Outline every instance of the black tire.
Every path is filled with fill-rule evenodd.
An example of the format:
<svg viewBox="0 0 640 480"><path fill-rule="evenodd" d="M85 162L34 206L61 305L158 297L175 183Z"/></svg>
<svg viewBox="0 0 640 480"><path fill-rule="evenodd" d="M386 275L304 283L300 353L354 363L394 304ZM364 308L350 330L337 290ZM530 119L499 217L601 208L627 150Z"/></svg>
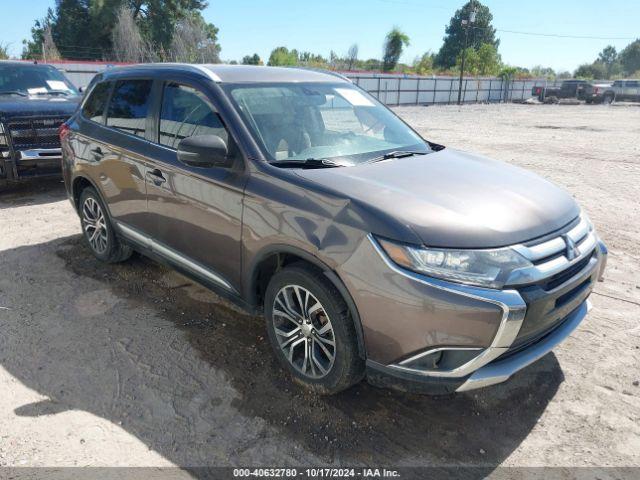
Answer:
<svg viewBox="0 0 640 480"><path fill-rule="evenodd" d="M603 104L608 105L614 102L614 95L609 93L608 93L604 95L603 100Z"/></svg>
<svg viewBox="0 0 640 480"><path fill-rule="evenodd" d="M264 311L269 339L278 359L297 383L318 394L334 394L350 387L362 380L365 369L365 361L359 356L356 330L348 307L339 291L335 287L321 272L302 263L291 265L276 273L271 279L266 290ZM305 290L312 296L302 302L307 304L306 311L315 310L309 317L311 332L303 332L303 321L292 322L274 312L277 296L280 302L277 308L279 312L286 292L297 286L303 299ZM293 344L302 341L298 346L289 350L294 350L292 363L281 345L292 338L281 334L289 328L300 331L293 337ZM301 369L302 353L309 354L309 371L306 375ZM325 333L324 341L320 342L318 336L326 328L328 322L332 334ZM332 337L335 345L333 349L325 342ZM300 304L293 295L289 298L294 302L293 309ZM334 353L332 362L326 361L329 357L328 353ZM314 300L320 304L320 309L315 305ZM280 333L276 334L276 323ZM321 371L323 366L327 372ZM306 350L309 345L311 350Z"/></svg>
<svg viewBox="0 0 640 480"><path fill-rule="evenodd" d="M99 195L93 187L87 187L81 192L78 208L83 235L88 246L96 258L107 263L116 263L125 261L132 255L133 249L129 246L121 242L116 236L106 208ZM91 217L90 212L100 212L96 216L97 221L92 223L90 220ZM94 234L99 234L100 239L96 240ZM97 228L93 225L98 225L101 227Z"/></svg>

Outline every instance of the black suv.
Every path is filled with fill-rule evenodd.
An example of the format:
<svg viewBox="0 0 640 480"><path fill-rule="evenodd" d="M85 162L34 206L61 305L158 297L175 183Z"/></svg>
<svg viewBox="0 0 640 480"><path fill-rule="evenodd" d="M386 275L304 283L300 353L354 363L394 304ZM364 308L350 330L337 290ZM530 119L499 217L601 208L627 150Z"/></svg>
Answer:
<svg viewBox="0 0 640 480"><path fill-rule="evenodd" d="M41 176L60 175L61 152L58 129L71 115L75 110L80 98L79 92L63 74L51 65L42 65L18 61L1 61L0 66L0 186L8 181L14 181Z"/></svg>

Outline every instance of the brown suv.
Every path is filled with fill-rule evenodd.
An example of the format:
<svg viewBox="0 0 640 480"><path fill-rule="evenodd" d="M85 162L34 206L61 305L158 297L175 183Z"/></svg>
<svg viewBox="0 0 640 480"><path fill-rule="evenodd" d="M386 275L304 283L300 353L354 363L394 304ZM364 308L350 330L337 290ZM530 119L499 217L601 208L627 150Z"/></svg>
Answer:
<svg viewBox="0 0 640 480"><path fill-rule="evenodd" d="M321 393L334 393L367 377L375 383L435 393L462 391L500 382L546 353L570 334L588 313L587 297L604 269L606 250L585 214L566 192L524 169L427 142L379 102L341 76L312 70L244 66L159 64L117 68L96 76L78 112L61 129L64 177L69 196L79 215L88 245L97 257L110 263L126 260L134 249L166 263L252 311L264 313L269 337L278 358L298 381Z"/></svg>

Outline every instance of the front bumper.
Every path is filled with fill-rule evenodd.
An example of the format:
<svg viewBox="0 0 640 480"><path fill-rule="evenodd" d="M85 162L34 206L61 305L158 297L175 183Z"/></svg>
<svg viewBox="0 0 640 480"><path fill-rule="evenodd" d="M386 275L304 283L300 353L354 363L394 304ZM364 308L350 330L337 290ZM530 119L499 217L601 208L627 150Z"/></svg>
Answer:
<svg viewBox="0 0 640 480"><path fill-rule="evenodd" d="M499 305L503 311L503 318L489 347L479 348L476 356L455 368L441 371L416 367L416 361L439 350L456 350L456 346L450 347L426 349L412 356L386 364L371 359L367 360L367 377L370 383L381 386L422 393L443 394L470 390L503 382L515 373L547 354L557 345L570 335L585 317L591 306L587 299L596 281L602 278L607 256L606 247L599 239L593 253L583 259L586 263L569 278L550 288L548 282L536 285L530 285L514 290L499 291L462 286L423 277L400 269L388 260L382 250L378 252L387 263L388 267L417 282L423 282L454 290L461 296L472 296L476 299Z"/></svg>
<svg viewBox="0 0 640 480"><path fill-rule="evenodd" d="M16 181L38 177L60 176L61 172L61 163L62 159L61 148L32 148L34 149L16 150L9 150L3 153L6 155L0 155L0 177L10 181Z"/></svg>
<svg viewBox="0 0 640 480"><path fill-rule="evenodd" d="M418 393L445 394L467 391L501 383L509 379L515 373L541 358L566 339L578 326L586 316L591 307L590 301L586 300L563 321L560 326L531 346L512 355L497 359L476 370L470 375L460 378L432 377L404 372L391 367L368 361L367 366L367 378L369 382L377 386Z"/></svg>

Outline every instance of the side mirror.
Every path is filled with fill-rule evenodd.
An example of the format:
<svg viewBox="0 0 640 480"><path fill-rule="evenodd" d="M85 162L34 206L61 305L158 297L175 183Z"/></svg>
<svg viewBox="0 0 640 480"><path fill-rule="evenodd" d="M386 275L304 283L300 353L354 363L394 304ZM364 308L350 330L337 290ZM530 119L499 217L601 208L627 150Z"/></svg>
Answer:
<svg viewBox="0 0 640 480"><path fill-rule="evenodd" d="M183 139L178 145L177 154L179 161L190 166L203 168L216 166L221 167L230 167L233 162L228 156L228 149L224 140L216 135L197 135Z"/></svg>
<svg viewBox="0 0 640 480"><path fill-rule="evenodd" d="M86 91L86 87L84 86L80 86L79 88L78 86L78 90L80 93L84 93Z"/></svg>

